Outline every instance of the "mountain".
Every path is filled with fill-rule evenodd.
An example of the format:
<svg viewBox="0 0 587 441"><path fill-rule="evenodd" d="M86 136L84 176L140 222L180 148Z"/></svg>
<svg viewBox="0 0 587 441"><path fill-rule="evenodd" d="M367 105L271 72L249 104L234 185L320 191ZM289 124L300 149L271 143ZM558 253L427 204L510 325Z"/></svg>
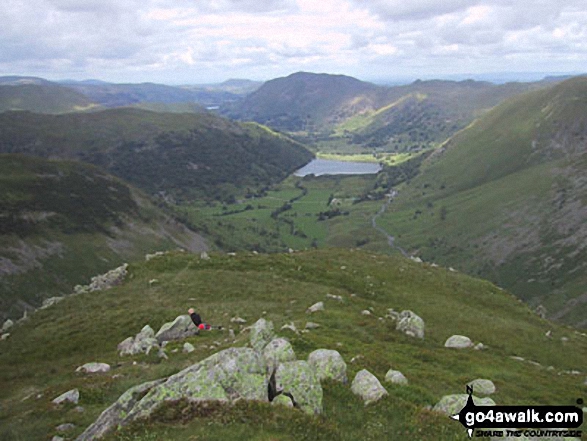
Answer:
<svg viewBox="0 0 587 441"><path fill-rule="evenodd" d="M73 440L128 389L148 381L169 377L227 348L247 346L251 332L244 329L262 317L274 324L275 334L288 339L298 360L306 360L311 352L322 348L338 351L346 363L348 384L323 380L322 415L309 415L299 409L245 400L232 404L213 402L191 403L174 395L160 396L169 401L155 414L103 439L180 440L204 438L212 440L259 439L342 441L396 439L447 441L468 439L463 426L446 415L430 410L444 395L466 393L465 383L480 378L492 380L497 390L490 396L498 405L575 405L583 389L584 376L571 373L583 370L587 352L586 336L538 317L510 294L485 281L406 259L356 251L332 249L269 255L242 253L232 256L211 253L209 261L189 254L174 253L130 265L124 283L109 290L72 296L55 305L35 313L9 330L10 336L0 344L0 440L50 439L60 433L59 424L72 423L66 436ZM167 344L165 360L152 349L149 354L118 356L117 345L149 324L155 331L193 306L206 322L234 330L234 338L228 331L214 330ZM389 393L379 401L367 405L351 391L351 382L363 368L372 373ZM388 308L413 311L425 321L424 339L411 337L397 330ZM454 334L469 336L475 343L482 342L485 350L445 348L445 341ZM94 361L110 364L111 372L87 375L76 371L76 367ZM50 401L75 387L79 392L79 403L55 406ZM390 368L401 371L409 381L406 386L383 381ZM309 314L306 308L321 300L325 310ZM223 375L242 371L243 365L232 365ZM181 350L187 341L197 349L189 354ZM303 330L308 321L318 324L319 328ZM237 316L247 321L243 326L230 320ZM280 328L293 323L299 332ZM192 370L194 382L199 376Z"/></svg>
<svg viewBox="0 0 587 441"><path fill-rule="evenodd" d="M109 110L85 114L43 115L24 112L9 112L0 114L0 153L21 153L48 158L73 159L94 164L152 194L181 200L230 198L249 189L253 192L279 181L312 159L313 155L300 144L254 123L239 124L212 114L160 113L130 108Z"/></svg>
<svg viewBox="0 0 587 441"><path fill-rule="evenodd" d="M76 284L88 283L90 277L110 269L129 259L142 259L146 253L180 247L193 251L207 249L204 240L153 205L147 196L116 178L92 166L76 162L52 161L24 156L1 154L0 159L0 317L20 317L23 311L40 305L44 299L70 293Z"/></svg>
<svg viewBox="0 0 587 441"><path fill-rule="evenodd" d="M587 246L587 182L585 178L587 171L587 77L577 77L544 89L531 92L509 99L456 135L423 163L420 174L402 187L382 221L401 246L419 255L425 260L436 261L488 279L507 288L533 306L543 305L551 318L582 327L587 326Z"/></svg>
<svg viewBox="0 0 587 441"><path fill-rule="evenodd" d="M94 109L99 106L90 99L82 94L65 87L39 79L31 79L27 77L0 77L0 112L19 110L33 111L38 113L55 114L83 111Z"/></svg>

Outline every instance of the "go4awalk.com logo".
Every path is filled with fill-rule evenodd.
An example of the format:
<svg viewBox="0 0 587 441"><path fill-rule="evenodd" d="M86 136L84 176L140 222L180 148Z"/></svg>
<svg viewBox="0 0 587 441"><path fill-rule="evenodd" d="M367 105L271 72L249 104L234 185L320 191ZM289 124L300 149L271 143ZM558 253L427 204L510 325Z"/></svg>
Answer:
<svg viewBox="0 0 587 441"><path fill-rule="evenodd" d="M466 404L460 412L450 417L460 422L467 430L469 437L493 437L505 436L516 437L524 436L529 437L581 437L582 430L572 430L580 427L583 422L583 409L573 406L475 406L472 395L474 390L469 385L466 390L469 396Z"/></svg>

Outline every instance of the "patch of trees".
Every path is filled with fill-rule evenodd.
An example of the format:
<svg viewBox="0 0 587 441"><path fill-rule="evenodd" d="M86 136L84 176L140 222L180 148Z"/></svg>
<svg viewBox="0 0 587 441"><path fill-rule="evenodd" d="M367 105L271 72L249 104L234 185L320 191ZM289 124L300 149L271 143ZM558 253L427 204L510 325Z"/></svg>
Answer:
<svg viewBox="0 0 587 441"><path fill-rule="evenodd" d="M348 211L342 211L338 208L337 208L326 211L317 214L318 220L318 221L322 221L333 218L339 216L346 216L350 214Z"/></svg>

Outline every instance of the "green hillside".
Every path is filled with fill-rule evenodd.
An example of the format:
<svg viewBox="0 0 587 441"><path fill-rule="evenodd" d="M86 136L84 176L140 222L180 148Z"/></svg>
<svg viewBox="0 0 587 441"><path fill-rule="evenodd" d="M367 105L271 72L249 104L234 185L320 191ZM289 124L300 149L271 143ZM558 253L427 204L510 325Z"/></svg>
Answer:
<svg viewBox="0 0 587 441"><path fill-rule="evenodd" d="M587 326L587 302L585 298L587 250L585 246L587 235L587 185L584 178L587 168L587 151L585 147L587 132L587 78L579 77L544 90L536 91L510 99L455 136L425 162L421 174L403 187L388 213L382 219L386 229L396 236L400 245L419 255L425 260L436 261L488 279L506 287L533 306L544 305L552 318L580 326Z"/></svg>
<svg viewBox="0 0 587 441"><path fill-rule="evenodd" d="M69 88L50 83L42 84L28 84L6 85L0 83L0 112L13 111L22 110L48 114L57 114L90 110L97 108L97 104L89 98Z"/></svg>
<svg viewBox="0 0 587 441"><path fill-rule="evenodd" d="M80 160L94 164L136 185L149 193L177 200L232 198L237 193L253 192L283 179L289 174L312 159L312 154L300 144L256 124L239 124L211 114L203 113L157 113L144 110L124 108L86 114L44 115L22 112L11 112L0 114L0 152L26 154L44 157Z"/></svg>
<svg viewBox="0 0 587 441"><path fill-rule="evenodd" d="M142 259L146 253L180 247L194 251L206 249L204 240L155 207L144 194L113 177L91 166L76 162L51 161L17 155L2 154L0 158L0 318L22 316L23 310L39 306L44 299L69 293L76 284L88 283L90 277L119 265L128 259Z"/></svg>
<svg viewBox="0 0 587 441"><path fill-rule="evenodd" d="M188 254L168 254L145 263L131 264L125 283L110 290L70 297L54 306L36 313L12 330L9 339L0 342L0 440L52 439L59 424L74 423L66 437L74 439L129 387L173 374L227 347L246 345L250 335L229 320L238 315L251 324L262 316L274 322L277 333L289 339L298 359L305 359L312 350L323 348L338 350L346 362L350 382L359 370L367 369L380 379L390 395L367 407L346 385L325 381L322 416L310 416L296 409L243 401L228 407L208 405L191 412L185 403L172 403L150 420L142 421L107 439L120 440L250 439L261 440L366 440L399 439L445 441L469 439L460 424L428 409L444 395L465 392L465 383L476 378L490 378L498 389L491 397L500 405L572 405L584 393L583 376L570 374L571 370L583 370L587 352L586 336L543 320L509 294L487 282L406 259L348 250L324 250L292 254L223 256L212 253L210 261ZM236 329L236 340L228 339L228 331L206 332L186 340L197 348L191 355L180 352L184 341L170 343L166 348L169 360L162 360L155 354L119 357L116 345L148 323L155 329L195 306L207 322ZM410 309L425 320L425 338L421 340L396 331L394 320L383 318L389 308ZM446 338L459 333L487 346L484 350L444 348ZM78 366L91 361L106 362L113 367L108 374L85 375L74 372ZM80 390L79 405L52 406L51 400L74 387ZM390 367L402 371L410 383L403 387L382 381ZM309 320L321 327L299 335L279 328L291 322L301 330ZM325 310L311 315L304 311L317 300L325 302ZM341 295L341 302L326 296ZM360 313L371 309L371 316Z"/></svg>

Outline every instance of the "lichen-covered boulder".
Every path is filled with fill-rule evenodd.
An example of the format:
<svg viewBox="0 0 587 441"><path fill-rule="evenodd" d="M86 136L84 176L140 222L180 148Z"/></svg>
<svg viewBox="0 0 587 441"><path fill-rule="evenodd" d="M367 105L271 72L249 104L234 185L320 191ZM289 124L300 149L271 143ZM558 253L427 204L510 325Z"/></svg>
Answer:
<svg viewBox="0 0 587 441"><path fill-rule="evenodd" d="M266 377L264 363L259 353L249 348L230 348L219 352L196 364L185 369L170 377L163 383L151 389L132 409L122 423L123 425L135 420L149 416L155 410L164 402L184 399L194 402L204 402L209 401L230 402L240 399L263 401L268 402L268 381Z"/></svg>
<svg viewBox="0 0 587 441"><path fill-rule="evenodd" d="M448 415L453 415L459 413L461 409L465 407L468 399L468 394L454 394L443 396L441 399L433 408L433 410ZM482 406L492 406L496 403L490 398L480 398L473 395L473 401L475 405Z"/></svg>
<svg viewBox="0 0 587 441"><path fill-rule="evenodd" d="M78 389L73 389L69 391L68 391L54 399L51 403L58 405L68 402L75 404L77 404L79 400L80 394Z"/></svg>
<svg viewBox="0 0 587 441"><path fill-rule="evenodd" d="M135 386L123 393L117 401L106 409L102 413L95 422L88 427L75 441L90 441L98 439L102 437L111 430L117 428L126 417L137 401L141 399L149 390L166 380L160 379Z"/></svg>
<svg viewBox="0 0 587 441"><path fill-rule="evenodd" d="M444 346L448 348L454 348L461 349L473 347L473 343L469 337L461 335L453 335L446 340Z"/></svg>
<svg viewBox="0 0 587 441"><path fill-rule="evenodd" d="M251 327L250 332L250 343L253 348L257 351L261 352L268 343L275 338L273 322L261 318Z"/></svg>
<svg viewBox="0 0 587 441"><path fill-rule="evenodd" d="M339 352L335 350L322 349L318 349L309 354L308 359L308 363L314 370L319 380L321 381L329 379L345 383L346 384L348 380L347 375L347 366Z"/></svg>
<svg viewBox="0 0 587 441"><path fill-rule="evenodd" d="M466 384L473 388L473 393L480 395L489 395L493 394L496 390L495 384L491 380L485 379L476 379Z"/></svg>
<svg viewBox="0 0 587 441"><path fill-rule="evenodd" d="M396 329L404 333L409 336L423 339L425 331L425 325L424 320L413 312L409 310L405 310L400 313L399 318L396 325Z"/></svg>
<svg viewBox="0 0 587 441"><path fill-rule="evenodd" d="M280 364L275 373L275 386L277 393L290 394L293 398L294 406L309 414L318 414L322 413L322 407L323 391L320 383L314 371L306 361L293 361Z"/></svg>
<svg viewBox="0 0 587 441"><path fill-rule="evenodd" d="M386 374L385 378L386 382L389 382L394 384L403 385L407 385L408 381L406 377L404 376L402 372L396 370L390 369Z"/></svg>
<svg viewBox="0 0 587 441"><path fill-rule="evenodd" d="M166 323L162 326L155 336L155 337L159 343L166 341L170 341L179 340L199 334L199 331L192 321L189 315L179 315L174 321Z"/></svg>
<svg viewBox="0 0 587 441"><path fill-rule="evenodd" d="M352 383L351 388L352 392L362 398L366 405L376 402L388 394L386 390L375 376L365 369L363 369L357 373Z"/></svg>
<svg viewBox="0 0 587 441"><path fill-rule="evenodd" d="M268 343L264 348L262 353L268 375L271 376L276 370L280 363L282 363L296 360L295 353L290 342L282 338L277 338Z"/></svg>
<svg viewBox="0 0 587 441"><path fill-rule="evenodd" d="M89 373L106 373L110 371L110 365L104 363L90 362L92 363L87 363L81 366L76 369L76 372Z"/></svg>
<svg viewBox="0 0 587 441"><path fill-rule="evenodd" d="M324 303L321 301L320 301L309 307L306 312L309 313L314 313L320 311L324 311Z"/></svg>

